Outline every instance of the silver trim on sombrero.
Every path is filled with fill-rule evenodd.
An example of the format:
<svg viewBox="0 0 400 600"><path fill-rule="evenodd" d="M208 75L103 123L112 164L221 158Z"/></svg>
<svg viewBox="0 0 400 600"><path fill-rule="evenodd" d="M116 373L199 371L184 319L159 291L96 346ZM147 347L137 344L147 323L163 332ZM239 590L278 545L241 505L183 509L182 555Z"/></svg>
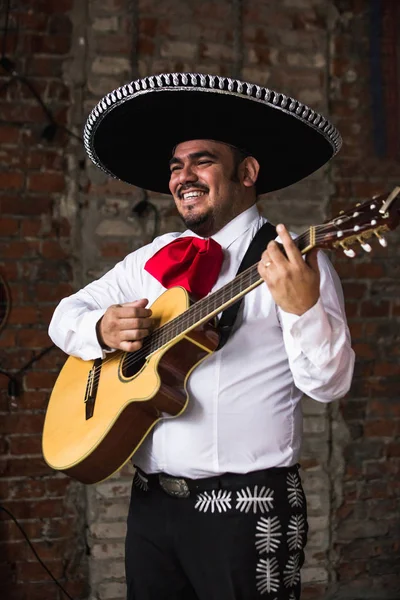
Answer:
<svg viewBox="0 0 400 600"><path fill-rule="evenodd" d="M94 164L114 178L119 179L102 165L93 148L93 142L94 134L101 120L113 109L126 101L143 94L160 91L197 91L218 93L242 97L271 106L295 117L321 133L333 148L333 156L340 150L342 143L340 134L333 124L320 114L295 99L270 89L254 84L226 77L193 73L162 73L133 81L116 89L102 98L88 116L83 135L84 145L87 153Z"/></svg>

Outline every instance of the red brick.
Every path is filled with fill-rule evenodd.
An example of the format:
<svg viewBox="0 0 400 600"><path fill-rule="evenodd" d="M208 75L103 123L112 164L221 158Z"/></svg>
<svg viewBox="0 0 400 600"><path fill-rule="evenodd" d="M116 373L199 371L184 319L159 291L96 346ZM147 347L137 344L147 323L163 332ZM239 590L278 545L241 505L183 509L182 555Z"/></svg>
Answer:
<svg viewBox="0 0 400 600"><path fill-rule="evenodd" d="M48 575L39 562L35 561L36 562L18 562L17 565L16 572L18 580L36 582L48 581ZM54 558L46 560L46 565L56 579L62 578L63 572L63 560L59 558Z"/></svg>
<svg viewBox="0 0 400 600"><path fill-rule="evenodd" d="M36 307L24 306L24 307L12 305L10 313L8 319L9 324L32 324L38 322L38 312Z"/></svg>
<svg viewBox="0 0 400 600"><path fill-rule="evenodd" d="M48 192L53 193L62 192L65 188L65 175L61 173L39 172L37 173L32 173L28 178L28 190L36 192Z"/></svg>
<svg viewBox="0 0 400 600"><path fill-rule="evenodd" d="M385 363L375 362L374 365L373 374L377 376L382 376L386 377L387 376L400 375L400 364L396 363Z"/></svg>
<svg viewBox="0 0 400 600"><path fill-rule="evenodd" d="M61 474L61 477L56 477L50 478L46 480L46 489L48 497L64 497L68 491L72 484L74 485L73 481L68 477Z"/></svg>
<svg viewBox="0 0 400 600"><path fill-rule="evenodd" d="M24 387L27 391L34 389L52 389L54 385L57 375L53 373L43 372L35 370L37 371L32 371L26 374L24 378Z"/></svg>
<svg viewBox="0 0 400 600"><path fill-rule="evenodd" d="M51 580L49 583L19 582L9 590L7 590L7 600L59 600L60 596L57 587Z"/></svg>
<svg viewBox="0 0 400 600"><path fill-rule="evenodd" d="M157 32L158 25L159 21L157 18L151 17L144 17L139 19L138 27L139 33L154 38Z"/></svg>
<svg viewBox="0 0 400 600"><path fill-rule="evenodd" d="M357 344L353 344L353 349L356 354L357 358L374 358L375 356L375 347L371 344L355 343Z"/></svg>
<svg viewBox="0 0 400 600"><path fill-rule="evenodd" d="M8 258L14 258L18 259L23 258L29 258L37 256L39 252L40 248L39 242L33 241L24 241L14 240L4 244L2 250L3 255Z"/></svg>
<svg viewBox="0 0 400 600"><path fill-rule="evenodd" d="M0 273L4 279L8 282L12 281L17 279L18 275L18 266L16 262L14 261L3 261L1 262L0 263Z"/></svg>
<svg viewBox="0 0 400 600"><path fill-rule="evenodd" d="M48 19L48 15L39 12L35 11L19 11L18 16L18 25L21 30L26 30L41 31L46 28Z"/></svg>
<svg viewBox="0 0 400 600"><path fill-rule="evenodd" d="M56 241L45 241L42 245L42 256L45 258L58 259L62 259L67 257L67 253L60 243Z"/></svg>
<svg viewBox="0 0 400 600"><path fill-rule="evenodd" d="M0 102L0 111L3 119L9 122L25 124L36 123L43 123L43 109L36 104L24 103L10 103L6 104Z"/></svg>
<svg viewBox="0 0 400 600"><path fill-rule="evenodd" d="M48 195L44 196L26 197L6 195L0 195L0 207L3 215L18 215L25 216L47 214L50 212L53 202L52 198Z"/></svg>
<svg viewBox="0 0 400 600"><path fill-rule="evenodd" d="M20 221L16 219L10 218L1 218L0 221L0 236L13 236L18 234L19 230Z"/></svg>
<svg viewBox="0 0 400 600"><path fill-rule="evenodd" d="M25 179L25 175L21 172L12 172L9 171L5 172L0 172L0 188L7 190L20 190L24 187Z"/></svg>
<svg viewBox="0 0 400 600"><path fill-rule="evenodd" d="M67 54L71 47L71 40L70 36L62 35L56 35L36 34L28 34L24 36L24 41L23 48L25 52L33 54L51 54L60 55Z"/></svg>
<svg viewBox="0 0 400 600"><path fill-rule="evenodd" d="M42 451L42 435L36 435L30 434L28 435L11 435L9 438L9 451L11 455L40 455Z"/></svg>
<svg viewBox="0 0 400 600"><path fill-rule="evenodd" d="M392 421L384 420L379 421L371 421L365 423L365 433L366 437L392 437L396 431L396 423Z"/></svg>
<svg viewBox="0 0 400 600"><path fill-rule="evenodd" d="M65 161L65 157L58 151L54 149L49 150L45 149L40 150L38 149L34 152L30 153L27 157L27 166L31 169L40 169L54 171L60 171L66 168Z"/></svg>
<svg viewBox="0 0 400 600"><path fill-rule="evenodd" d="M43 224L43 220L38 218L31 218L31 219L23 221L21 229L21 236L25 238L26 237L38 237L43 235L43 231L44 227Z"/></svg>
<svg viewBox="0 0 400 600"><path fill-rule="evenodd" d="M400 441L396 441L389 444L388 443L387 450L387 454L388 458L393 457L400 458Z"/></svg>
<svg viewBox="0 0 400 600"><path fill-rule="evenodd" d="M33 500L30 502L25 502L22 500L8 502L7 507L14 515L18 519L33 519L61 517L65 514L67 516L72 516L74 511L65 503L64 499L52 498L54 499L43 499ZM56 542L48 543L44 541L43 547L54 545L55 546L60 546L64 545ZM42 544L38 545L38 551Z"/></svg>
<svg viewBox="0 0 400 600"><path fill-rule="evenodd" d="M102 257L107 258L123 259L130 251L130 246L128 243L118 242L101 242L100 245L100 252Z"/></svg>
<svg viewBox="0 0 400 600"><path fill-rule="evenodd" d="M17 332L18 342L22 347L37 348L41 350L46 347L50 346L52 343L48 335L47 330L29 329L24 330L20 330Z"/></svg>
<svg viewBox="0 0 400 600"><path fill-rule="evenodd" d="M381 317L388 317L390 314L390 304L388 301L374 302L369 301L365 301L361 303L361 317L372 317L376 318Z"/></svg>
<svg viewBox="0 0 400 600"><path fill-rule="evenodd" d="M15 347L16 343L16 332L8 329L6 329L1 332L0 339L0 348L5 348L7 349L11 347Z"/></svg>
<svg viewBox="0 0 400 600"><path fill-rule="evenodd" d="M49 391L36 391L30 390L27 392L22 394L18 399L18 408L26 410L42 410L46 409L48 403L49 395Z"/></svg>
<svg viewBox="0 0 400 600"><path fill-rule="evenodd" d="M35 10L47 14L65 13L71 11L73 7L73 0L35 0Z"/></svg>
<svg viewBox="0 0 400 600"><path fill-rule="evenodd" d="M72 293L72 286L67 283L50 284L42 283L35 286L35 290L36 298L40 301L44 301L51 302L58 301Z"/></svg>
<svg viewBox="0 0 400 600"><path fill-rule="evenodd" d="M120 56L126 57L131 52L132 44L132 39L130 35L120 33L116 34L110 34L95 32L93 34L94 49L103 54L122 55Z"/></svg>
<svg viewBox="0 0 400 600"><path fill-rule="evenodd" d="M13 521L6 521L2 520L4 521L0 521L0 539L5 539L9 541L25 540L21 533ZM24 521L23 528L26 533L31 541L34 541L35 539L43 537L43 530L44 528L43 523L38 522L34 522ZM14 482L16 480L7 480L8 483Z"/></svg>
<svg viewBox="0 0 400 600"><path fill-rule="evenodd" d="M49 474L49 468L41 457L31 457L27 461L26 457L20 458L0 458L0 472L3 477L31 477L45 475Z"/></svg>
<svg viewBox="0 0 400 600"><path fill-rule="evenodd" d="M12 413L7 416L7 419L0 419L0 433L7 434L41 434L43 430L44 414L20 414Z"/></svg>
<svg viewBox="0 0 400 600"><path fill-rule="evenodd" d="M20 540L10 543L7 541L5 542L0 539L0 556L7 558L7 561L11 562L16 560L25 559L29 552L31 552L29 548L26 543L26 540ZM0 518L4 520L4 515L3 511L0 511ZM21 598L21 600L25 600L26 596ZM7 596L7 599L12 596ZM8 509L8 502L6 507ZM7 515L6 518L10 518Z"/></svg>
<svg viewBox="0 0 400 600"><path fill-rule="evenodd" d="M18 144L20 133L20 128L8 125L1 124L0 127L0 144Z"/></svg>
<svg viewBox="0 0 400 600"><path fill-rule="evenodd" d="M62 78L63 72L63 61L61 57L47 56L32 56L30 60L30 72L32 76L45 77L53 77Z"/></svg>
<svg viewBox="0 0 400 600"><path fill-rule="evenodd" d="M390 399L387 398L380 400L375 399L371 400L368 406L368 419L381 418L385 417L388 418L400 418L400 404L398 401L392 402Z"/></svg>

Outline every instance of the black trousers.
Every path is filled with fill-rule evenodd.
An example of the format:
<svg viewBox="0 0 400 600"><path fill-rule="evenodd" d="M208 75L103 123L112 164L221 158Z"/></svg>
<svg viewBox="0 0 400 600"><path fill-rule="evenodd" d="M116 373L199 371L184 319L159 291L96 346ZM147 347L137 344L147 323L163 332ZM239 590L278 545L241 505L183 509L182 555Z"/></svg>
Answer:
<svg viewBox="0 0 400 600"><path fill-rule="evenodd" d="M126 562L127 600L298 600L300 596L300 569L304 561L304 551L308 530L305 498L297 466L288 468L270 469L243 475L230 474L205 480L185 480L191 489L188 497L174 497L165 492L160 484L158 475L147 475L137 470L133 483L126 541Z"/></svg>

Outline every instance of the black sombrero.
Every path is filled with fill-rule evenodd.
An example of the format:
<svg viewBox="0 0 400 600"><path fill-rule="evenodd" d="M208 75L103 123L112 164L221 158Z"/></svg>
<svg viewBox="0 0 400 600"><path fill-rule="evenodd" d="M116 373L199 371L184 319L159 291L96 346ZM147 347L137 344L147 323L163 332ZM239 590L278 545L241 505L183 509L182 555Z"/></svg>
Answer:
<svg viewBox="0 0 400 600"><path fill-rule="evenodd" d="M84 132L84 142L87 153L96 165L112 176L139 187L156 192L169 193L169 160L177 143L194 139L210 139L227 143L245 150L257 158L261 166L256 188L259 194L285 187L302 179L320 168L339 151L341 144L340 133L328 120L297 100L264 87L230 78L192 73L174 73L151 76L131 82L106 95L97 105L88 117Z"/></svg>

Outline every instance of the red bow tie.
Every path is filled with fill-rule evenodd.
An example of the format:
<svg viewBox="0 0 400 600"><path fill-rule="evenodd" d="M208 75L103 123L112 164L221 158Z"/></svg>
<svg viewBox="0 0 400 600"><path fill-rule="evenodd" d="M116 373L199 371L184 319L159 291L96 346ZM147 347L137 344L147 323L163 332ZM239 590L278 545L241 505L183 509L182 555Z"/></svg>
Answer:
<svg viewBox="0 0 400 600"><path fill-rule="evenodd" d="M169 288L176 286L181 286L198 299L207 295L217 280L223 260L223 252L221 246L211 238L181 237L173 241L162 248L152 257L146 263L144 268L160 282L164 287Z"/></svg>

